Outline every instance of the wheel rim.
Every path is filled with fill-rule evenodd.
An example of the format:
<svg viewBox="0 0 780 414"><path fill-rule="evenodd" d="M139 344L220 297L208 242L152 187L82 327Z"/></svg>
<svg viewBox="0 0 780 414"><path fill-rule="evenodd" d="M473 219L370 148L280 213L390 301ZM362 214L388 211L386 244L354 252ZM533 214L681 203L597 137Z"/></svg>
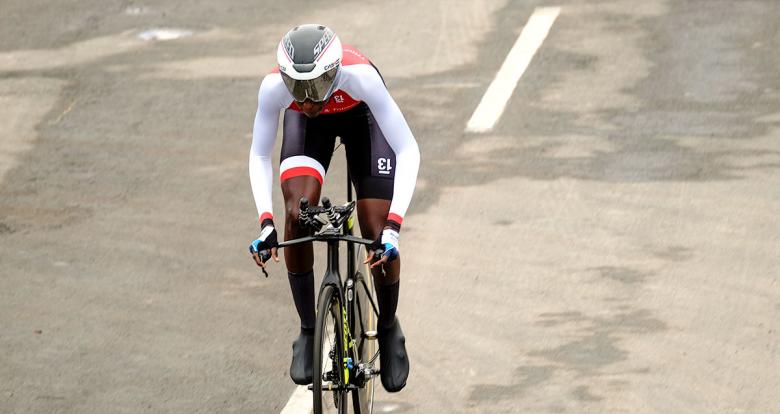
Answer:
<svg viewBox="0 0 780 414"><path fill-rule="evenodd" d="M368 340L363 337L363 330L376 330L376 326L378 315L376 307L377 303L373 290L373 280L368 265L361 265L359 275L356 279L356 296L358 299L357 304L359 308L359 314L355 317L362 319L363 325L356 324L356 330L360 331L355 333L359 339L358 346L359 357L361 363L365 363L371 360L378 352L376 340ZM361 414L371 414L373 411L373 407L376 383L376 378L372 377L363 385L365 386L356 392L354 403L359 405ZM362 264L361 255L362 245L358 249L357 257ZM368 299L370 296L373 300L373 305ZM378 356L375 362L375 367L378 360Z"/></svg>
<svg viewBox="0 0 780 414"><path fill-rule="evenodd" d="M320 345L318 354L321 358L315 359L315 364L320 365L314 369L314 413L341 413L346 412L345 399L346 391L331 391L329 386L336 387L341 385L343 381L338 362L342 360L341 340L337 334L340 330L341 320L339 302L331 299L329 306L321 309L327 313L319 339L315 345ZM330 287L327 296L332 297L331 292Z"/></svg>
<svg viewBox="0 0 780 414"><path fill-rule="evenodd" d="M376 383L376 377L371 377L364 385L364 387L358 392L361 409L361 414L371 414L373 411L373 407ZM359 349L361 362L368 362L378 353L378 349L376 341L363 338ZM366 330L376 330L377 314L369 302L365 299L361 301L361 305L365 320L364 321ZM360 283L358 289L361 289L363 295L371 295L372 280L365 280ZM378 356L374 362L375 369L378 361Z"/></svg>

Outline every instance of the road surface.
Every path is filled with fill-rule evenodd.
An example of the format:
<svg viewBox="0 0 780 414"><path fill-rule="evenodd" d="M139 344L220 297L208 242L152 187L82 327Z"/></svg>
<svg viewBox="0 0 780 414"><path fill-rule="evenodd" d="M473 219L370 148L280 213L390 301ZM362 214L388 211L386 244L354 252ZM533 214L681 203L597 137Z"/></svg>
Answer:
<svg viewBox="0 0 780 414"><path fill-rule="evenodd" d="M3 0L0 16L0 413L279 413L295 389L287 373L297 321L283 265L263 279L245 249L258 232L246 167L259 79L274 65L276 44L284 32L298 23L323 22L369 56L380 69L421 145L422 161L417 190L402 233L403 268L399 311L413 368L405 391L378 395L378 412L402 413L780 413L780 283L780 3L773 1L510 1L506 0L287 2L201 1L77 1ZM467 133L466 124L534 11L547 6L561 10L521 78L493 129ZM343 149L338 150L323 194L344 200ZM282 217L281 196L276 190L276 214Z"/></svg>

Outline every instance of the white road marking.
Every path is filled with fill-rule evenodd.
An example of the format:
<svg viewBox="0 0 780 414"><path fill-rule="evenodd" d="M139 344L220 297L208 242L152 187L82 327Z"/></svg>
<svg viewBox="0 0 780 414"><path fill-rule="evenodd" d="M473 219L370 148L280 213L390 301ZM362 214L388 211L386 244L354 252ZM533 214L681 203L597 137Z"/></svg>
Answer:
<svg viewBox="0 0 780 414"><path fill-rule="evenodd" d="M157 29L151 29L143 32L138 35L138 38L145 41L162 41L173 40L184 37L192 36L193 32L189 30L178 29L164 28Z"/></svg>
<svg viewBox="0 0 780 414"><path fill-rule="evenodd" d="M490 131L501 116L520 78L530 63L536 52L548 34L550 29L560 12L561 7L546 7L535 9L509 53L506 59L467 124L466 132L485 132Z"/></svg>
<svg viewBox="0 0 780 414"><path fill-rule="evenodd" d="M309 391L306 386L297 386L284 408L282 409L281 414L308 414L312 412L313 408L312 394Z"/></svg>

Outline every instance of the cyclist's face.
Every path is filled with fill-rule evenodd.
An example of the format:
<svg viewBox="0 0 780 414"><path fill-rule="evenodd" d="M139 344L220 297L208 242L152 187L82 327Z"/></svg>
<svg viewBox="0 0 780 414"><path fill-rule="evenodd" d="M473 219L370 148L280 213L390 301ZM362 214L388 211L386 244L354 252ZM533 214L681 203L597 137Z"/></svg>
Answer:
<svg viewBox="0 0 780 414"><path fill-rule="evenodd" d="M318 116L324 107L326 102L316 103L308 99L303 102L296 102L298 106L305 115L311 118Z"/></svg>

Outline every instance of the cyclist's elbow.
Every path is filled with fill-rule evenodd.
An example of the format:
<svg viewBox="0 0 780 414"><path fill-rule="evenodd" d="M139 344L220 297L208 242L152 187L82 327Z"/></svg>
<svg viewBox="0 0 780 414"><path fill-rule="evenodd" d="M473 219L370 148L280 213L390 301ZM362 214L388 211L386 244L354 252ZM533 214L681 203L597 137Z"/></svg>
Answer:
<svg viewBox="0 0 780 414"><path fill-rule="evenodd" d="M399 158L403 158L405 161L411 165L419 165L421 156L418 145L416 141L412 140L403 150L399 156Z"/></svg>

